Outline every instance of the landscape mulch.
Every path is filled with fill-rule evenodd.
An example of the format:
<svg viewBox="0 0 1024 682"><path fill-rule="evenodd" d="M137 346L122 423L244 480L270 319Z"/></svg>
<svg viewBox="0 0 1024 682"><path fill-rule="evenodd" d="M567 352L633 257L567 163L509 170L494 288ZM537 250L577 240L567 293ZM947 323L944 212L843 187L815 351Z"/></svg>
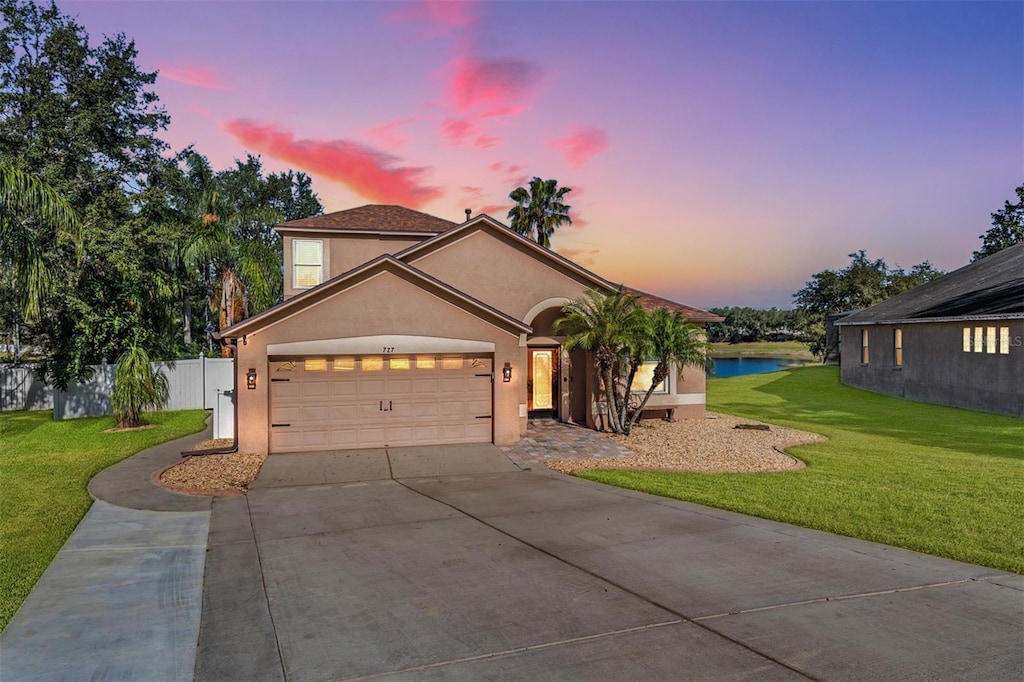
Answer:
<svg viewBox="0 0 1024 682"><path fill-rule="evenodd" d="M180 462L160 473L159 480L163 485L180 492L204 495L245 494L249 485L257 476L266 456L252 453L230 453L198 456L187 456ZM192 450L196 451L215 448L228 447L234 442L230 439L208 439L193 446Z"/></svg>
<svg viewBox="0 0 1024 682"><path fill-rule="evenodd" d="M759 473L783 471L803 468L803 462L785 453L783 449L796 445L826 441L821 435L724 415L709 414L707 419L682 419L672 422L653 420L639 422L629 436L607 435L627 448L634 454L614 458L561 460L547 463L548 467L563 473L571 474L584 469L630 469L722 473Z"/></svg>

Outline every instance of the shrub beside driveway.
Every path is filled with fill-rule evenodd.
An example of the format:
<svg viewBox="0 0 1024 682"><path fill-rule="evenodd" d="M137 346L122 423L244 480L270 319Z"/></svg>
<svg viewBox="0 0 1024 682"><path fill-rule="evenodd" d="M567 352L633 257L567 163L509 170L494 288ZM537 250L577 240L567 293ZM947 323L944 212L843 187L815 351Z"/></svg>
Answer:
<svg viewBox="0 0 1024 682"><path fill-rule="evenodd" d="M829 442L791 448L787 451L807 463L805 470L768 474L704 474L600 470L580 472L581 477L661 495L1024 574L1024 495L1024 422L1016 418L902 400L841 385L836 368L816 367L708 381L708 409L825 435Z"/></svg>
<svg viewBox="0 0 1024 682"><path fill-rule="evenodd" d="M87 491L87 483L98 472L144 449L203 430L207 413L202 410L147 414L146 418L154 427L130 431L104 433L115 425L113 416L54 422L50 411L0 413L0 628L4 628L93 502Z"/></svg>

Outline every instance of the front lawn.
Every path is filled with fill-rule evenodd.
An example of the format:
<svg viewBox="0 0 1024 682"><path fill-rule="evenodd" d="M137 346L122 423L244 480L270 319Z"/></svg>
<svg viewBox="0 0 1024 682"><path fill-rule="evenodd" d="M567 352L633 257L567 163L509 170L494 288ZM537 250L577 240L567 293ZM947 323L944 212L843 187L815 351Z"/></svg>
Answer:
<svg viewBox="0 0 1024 682"><path fill-rule="evenodd" d="M997 568L1024 574L1024 423L1021 419L907 401L843 386L836 368L814 367L783 372L708 380L708 409L827 435L829 442L790 448L789 452L808 464L802 471L768 474L704 474L595 470L580 472L580 476L606 483Z"/></svg>
<svg viewBox="0 0 1024 682"><path fill-rule="evenodd" d="M0 413L0 629L5 627L93 502L87 491L88 481L98 472L136 453L155 445L205 429L206 411L189 411L147 414L145 418L157 428L114 433L103 433L115 424L112 416L54 422L49 411Z"/></svg>

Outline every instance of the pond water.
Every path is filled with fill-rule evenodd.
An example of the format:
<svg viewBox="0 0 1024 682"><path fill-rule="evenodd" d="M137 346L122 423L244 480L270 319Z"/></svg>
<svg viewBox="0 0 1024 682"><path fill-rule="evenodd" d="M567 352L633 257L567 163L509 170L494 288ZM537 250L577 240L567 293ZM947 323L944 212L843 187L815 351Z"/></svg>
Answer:
<svg viewBox="0 0 1024 682"><path fill-rule="evenodd" d="M785 369L789 366L801 363L792 359L776 358L762 358L716 358L714 372L712 376L721 378L779 371Z"/></svg>

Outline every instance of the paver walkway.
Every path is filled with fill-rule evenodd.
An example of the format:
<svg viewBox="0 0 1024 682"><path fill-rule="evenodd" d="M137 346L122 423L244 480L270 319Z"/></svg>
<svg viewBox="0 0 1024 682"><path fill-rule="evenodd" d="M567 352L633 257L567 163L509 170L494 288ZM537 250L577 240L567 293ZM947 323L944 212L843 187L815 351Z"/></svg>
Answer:
<svg viewBox="0 0 1024 682"><path fill-rule="evenodd" d="M561 423L552 419L530 420L526 435L517 443L499 448L513 461L526 465L560 460L596 458L600 459L627 456L633 454L629 449L600 433L589 428Z"/></svg>

